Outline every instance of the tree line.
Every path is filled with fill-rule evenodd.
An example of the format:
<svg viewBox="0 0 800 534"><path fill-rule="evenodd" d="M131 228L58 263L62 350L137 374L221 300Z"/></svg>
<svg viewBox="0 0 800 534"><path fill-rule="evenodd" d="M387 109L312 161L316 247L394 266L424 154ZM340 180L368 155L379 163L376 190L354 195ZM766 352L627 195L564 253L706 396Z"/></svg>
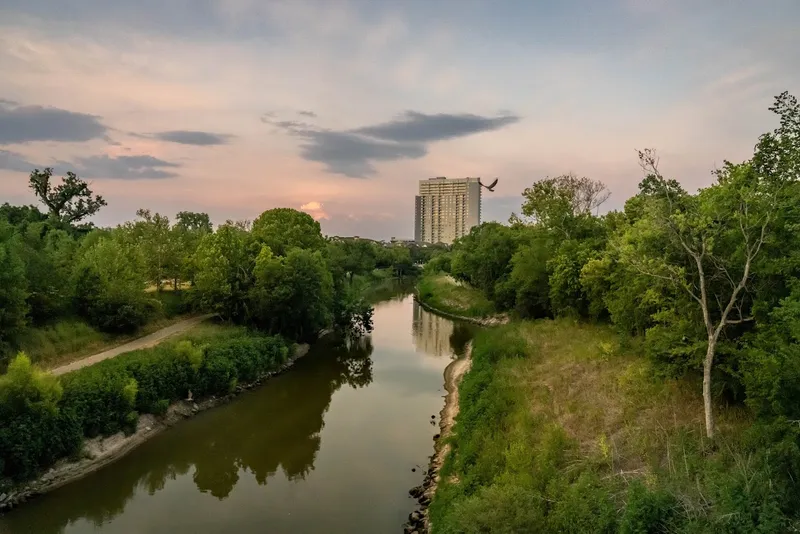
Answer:
<svg viewBox="0 0 800 534"><path fill-rule="evenodd" d="M163 311L165 299L156 298L167 288L181 294L178 312L203 311L218 313L223 319L302 341L323 328L332 326L360 331L370 325L370 309L362 297L363 279L378 269L403 277L415 272L437 247L387 246L365 239L325 239L318 223L305 213L284 207L266 211L253 221L227 221L214 229L208 214L182 210L173 219L147 209L137 210L136 219L113 228L98 228L85 221L106 205L105 199L93 193L88 184L70 172L56 185L50 168L31 172L29 185L47 211L31 206L0 205L0 364L16 352L31 328L47 326L67 318L85 321L100 331L113 334L132 333Z"/></svg>
<svg viewBox="0 0 800 534"><path fill-rule="evenodd" d="M456 243L451 252L433 259L425 269L446 272L484 292L499 310L510 310L524 318L570 316L612 323L622 335L642 337L647 354L665 376L702 375L706 434L711 439L715 434L714 407L716 402L745 403L760 417L786 425L800 419L800 241L796 228L800 218L800 108L794 96L783 92L769 109L777 115L779 126L759 138L751 158L739 163L726 162L714 172L714 183L693 193L662 173L657 152L649 149L637 153L644 175L637 194L625 201L624 208L600 215L596 212L609 195L604 183L570 174L538 181L523 192L522 214L511 218L508 225L484 223Z"/></svg>

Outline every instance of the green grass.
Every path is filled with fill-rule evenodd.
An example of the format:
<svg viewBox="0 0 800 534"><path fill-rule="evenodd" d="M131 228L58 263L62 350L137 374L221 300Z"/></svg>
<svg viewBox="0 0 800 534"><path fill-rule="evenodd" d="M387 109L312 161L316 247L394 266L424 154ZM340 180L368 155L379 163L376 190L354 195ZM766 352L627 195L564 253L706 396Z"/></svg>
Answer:
<svg viewBox="0 0 800 534"><path fill-rule="evenodd" d="M418 297L421 302L444 312L469 317L487 317L493 315L496 311L494 306L481 291L463 284L458 283L447 275L426 275L417 282Z"/></svg>
<svg viewBox="0 0 800 534"><path fill-rule="evenodd" d="M153 295L161 304L159 312L154 315L149 322L132 335L116 335L103 333L79 318L64 318L46 326L28 328L21 337L18 347L27 354L33 362L44 368L52 368L123 344L171 325L187 317L186 297L187 292L178 293L168 291Z"/></svg>
<svg viewBox="0 0 800 534"><path fill-rule="evenodd" d="M518 322L480 332L474 340L473 367L460 385L461 408L451 440L452 451L442 468L442 482L430 507L435 533L524 532L782 532L798 526L790 518L797 489L790 473L800 456L791 438L765 446L767 440L744 408L717 406L718 436L715 444L705 439L700 384L693 380L661 381L633 343L624 348L610 328L565 320Z"/></svg>

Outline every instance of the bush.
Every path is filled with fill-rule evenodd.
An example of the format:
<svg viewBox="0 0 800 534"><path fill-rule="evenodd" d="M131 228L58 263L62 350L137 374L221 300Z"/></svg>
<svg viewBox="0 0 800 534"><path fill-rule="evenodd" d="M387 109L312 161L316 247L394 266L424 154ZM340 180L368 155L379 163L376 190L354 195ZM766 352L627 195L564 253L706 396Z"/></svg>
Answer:
<svg viewBox="0 0 800 534"><path fill-rule="evenodd" d="M51 464L58 458L72 454L80 446L81 438L80 423L72 411L59 409L58 404L62 395L62 387L54 377L35 368L25 354L21 353L10 363L7 374L0 378L0 421L4 422L0 428L0 478L5 477L20 481L34 476L41 468Z"/></svg>
<svg viewBox="0 0 800 534"><path fill-rule="evenodd" d="M677 504L675 498L664 490L650 491L641 482L635 481L628 490L628 502L622 520L620 528L621 534L654 534L665 533L675 531L670 526L670 522L673 516Z"/></svg>

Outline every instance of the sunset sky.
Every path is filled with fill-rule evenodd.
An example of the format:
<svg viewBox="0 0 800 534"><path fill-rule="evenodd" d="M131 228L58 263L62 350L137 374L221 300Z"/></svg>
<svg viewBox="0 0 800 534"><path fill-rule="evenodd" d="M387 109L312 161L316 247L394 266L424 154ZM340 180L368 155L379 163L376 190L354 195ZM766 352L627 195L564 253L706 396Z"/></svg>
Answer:
<svg viewBox="0 0 800 534"><path fill-rule="evenodd" d="M768 107L783 89L800 96L800 0L563 0L558 2L529 0L286 0L0 0L0 202L33 203L26 179L33 167L54 166L60 174L73 169L109 202L93 221L103 226L131 219L140 206L172 216L179 210L207 211L218 224L226 219L251 219L267 208L286 206L305 210L321 222L324 234L413 237L413 199L419 179L436 176L501 178L495 192L484 195L484 219L506 220L519 207L521 191L535 180L571 171L604 181L612 192L607 208L619 208L642 177L634 149L652 147L661 153L662 170L693 190L711 181L710 171L724 160L746 160L759 134L776 126Z"/></svg>

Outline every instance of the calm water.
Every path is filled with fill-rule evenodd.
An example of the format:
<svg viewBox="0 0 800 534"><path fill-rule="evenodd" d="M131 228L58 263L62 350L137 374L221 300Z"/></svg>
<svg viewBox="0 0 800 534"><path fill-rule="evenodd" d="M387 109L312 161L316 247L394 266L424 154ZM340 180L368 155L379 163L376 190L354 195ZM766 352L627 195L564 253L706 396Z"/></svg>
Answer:
<svg viewBox="0 0 800 534"><path fill-rule="evenodd" d="M402 532L402 523L415 506L406 491L421 482L423 470L411 471L414 466L424 466L432 450L432 435L438 431L438 414L443 404L443 371L454 354L462 354L473 328L425 312L407 294L376 304L373 334L360 345L346 349L323 341L286 373L222 406L201 414L164 432L107 468L27 504L0 519L0 532L21 533L218 533L226 532L325 533L340 532L383 533ZM437 426L431 425L431 414L437 414Z"/></svg>

